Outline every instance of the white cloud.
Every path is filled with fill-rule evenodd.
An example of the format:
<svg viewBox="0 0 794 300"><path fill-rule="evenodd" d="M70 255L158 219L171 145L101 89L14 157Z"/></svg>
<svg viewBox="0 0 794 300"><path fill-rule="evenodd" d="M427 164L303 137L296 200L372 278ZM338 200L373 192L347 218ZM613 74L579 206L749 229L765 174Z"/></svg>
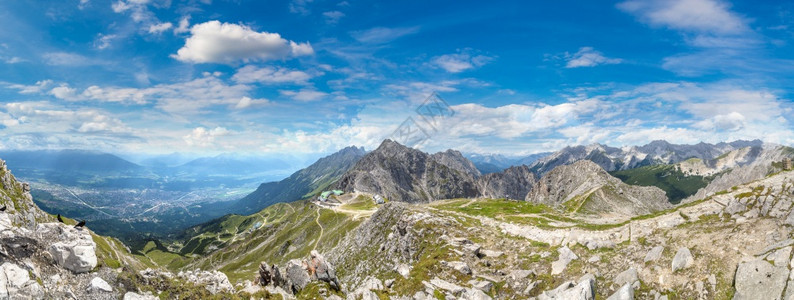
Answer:
<svg viewBox="0 0 794 300"><path fill-rule="evenodd" d="M439 67L451 73L456 73L480 67L494 59L483 55L474 55L467 53L470 51L462 51L464 52L438 56L432 59L432 62Z"/></svg>
<svg viewBox="0 0 794 300"><path fill-rule="evenodd" d="M38 81L33 85L11 84L8 85L9 88L20 90L19 91L20 94L39 94L44 92L49 89L49 88L53 83L53 81L48 79L49 80L44 80Z"/></svg>
<svg viewBox="0 0 794 300"><path fill-rule="evenodd" d="M693 125L696 128L706 130L731 131L736 131L744 128L746 118L741 114L737 112L731 112L730 114L722 115L717 115L712 118L698 122Z"/></svg>
<svg viewBox="0 0 794 300"><path fill-rule="evenodd" d="M248 65L239 69L232 78L235 81L241 83L252 83L256 82L268 84L280 84L284 83L299 84L303 84L313 77L313 76L305 72L296 70L292 70L284 68L270 67L266 67L258 68L252 65Z"/></svg>
<svg viewBox="0 0 794 300"><path fill-rule="evenodd" d="M331 24L336 24L341 18L345 16L345 14L339 11L329 11L322 13L325 18L326 23Z"/></svg>
<svg viewBox="0 0 794 300"><path fill-rule="evenodd" d="M46 64L56 66L82 66L97 65L102 64L100 61L94 60L78 54L73 53L61 52L50 52L42 55L42 58Z"/></svg>
<svg viewBox="0 0 794 300"><path fill-rule="evenodd" d="M59 86L52 89L49 93L57 98L67 100L76 100L77 98L77 90L68 86L68 85L63 84Z"/></svg>
<svg viewBox="0 0 794 300"><path fill-rule="evenodd" d="M393 28L377 27L361 31L355 31L350 33L353 38L362 43L373 44L384 44L392 41L404 36L416 33L419 31L419 26L413 27L397 27Z"/></svg>
<svg viewBox="0 0 794 300"><path fill-rule="evenodd" d="M152 34L159 34L172 28L173 24L169 22L166 22L162 23L149 25L148 32Z"/></svg>
<svg viewBox="0 0 794 300"><path fill-rule="evenodd" d="M257 107L264 106L270 103L269 100L265 99L253 99L249 97L245 96L247 97L242 97L239 102L235 104L233 108L238 109L243 109Z"/></svg>
<svg viewBox="0 0 794 300"><path fill-rule="evenodd" d="M230 134L230 131L223 127L217 127L208 130L204 127L197 127L188 134L183 137L183 139L188 146L209 147L214 145L216 137L224 136Z"/></svg>
<svg viewBox="0 0 794 300"><path fill-rule="evenodd" d="M190 23L190 16L186 16L182 18L181 18L177 27L173 29L175 34L179 34L189 32L190 28L189 29Z"/></svg>
<svg viewBox="0 0 794 300"><path fill-rule="evenodd" d="M731 11L729 4L718 0L656 0L644 1L632 0L618 4L618 8L636 16L642 21L655 26L664 26L672 29L704 33L725 34L734 34L746 32L748 28L744 19Z"/></svg>
<svg viewBox="0 0 794 300"><path fill-rule="evenodd" d="M604 56L601 52L595 50L591 47L581 47L575 54L571 54L566 53L566 59L567 61L566 68L593 67L598 65L609 64L618 64L622 62L622 59L612 58L608 58Z"/></svg>
<svg viewBox="0 0 794 300"><path fill-rule="evenodd" d="M111 34L102 34L100 33L94 42L94 47L100 50L103 50L111 46L111 41L117 37L117 35Z"/></svg>
<svg viewBox="0 0 794 300"><path fill-rule="evenodd" d="M183 62L194 63L223 63L230 64L239 62L264 61L309 55L314 53L313 49L309 43L298 43L284 39L277 33L257 32L247 26L216 21L209 21L204 23L194 25L191 29L191 35L186 41L184 46L172 57Z"/></svg>
<svg viewBox="0 0 794 300"><path fill-rule="evenodd" d="M310 12L309 8L308 10L308 5L314 1L312 0L291 0L289 4L289 8L290 12L299 14L304 15L308 15Z"/></svg>
<svg viewBox="0 0 794 300"><path fill-rule="evenodd" d="M319 100L329 95L327 93L313 89L305 88L298 91L285 90L281 90L280 93L285 96L287 96L297 101L302 101L306 102Z"/></svg>

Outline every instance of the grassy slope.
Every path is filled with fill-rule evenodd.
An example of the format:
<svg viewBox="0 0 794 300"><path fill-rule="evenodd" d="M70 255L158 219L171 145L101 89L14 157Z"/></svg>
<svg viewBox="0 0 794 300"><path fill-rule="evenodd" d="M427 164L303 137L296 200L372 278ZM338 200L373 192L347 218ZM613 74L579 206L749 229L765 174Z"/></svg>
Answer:
<svg viewBox="0 0 794 300"><path fill-rule="evenodd" d="M673 165L655 165L626 170L610 172L611 175L620 179L625 183L633 185L648 186L655 186L665 191L671 203L678 203L683 199L694 194L701 188L705 187L713 180L714 176L702 177L704 176L686 176Z"/></svg>
<svg viewBox="0 0 794 300"><path fill-rule="evenodd" d="M287 204L279 204L267 208L257 214L246 216L229 216L214 224L208 225L205 229L218 229L222 232L237 232L237 240L226 236L226 241L220 245L219 250L203 255L184 266L188 268L215 269L225 272L233 284L238 280L252 279L260 262L265 261L270 264L282 264L291 259L305 258L314 247L320 252L332 248L349 232L360 224L362 220L354 220L349 215L319 208L308 201L300 201ZM206 231L194 236L185 246L184 256L192 255L191 249L196 250L202 248L193 246L196 240L202 240L223 238L212 234L217 231ZM265 219L264 225L250 233L246 233L248 228L239 224L253 224L252 219L260 220ZM321 231L318 223L322 225L322 237L318 243ZM178 267L172 263L170 267Z"/></svg>

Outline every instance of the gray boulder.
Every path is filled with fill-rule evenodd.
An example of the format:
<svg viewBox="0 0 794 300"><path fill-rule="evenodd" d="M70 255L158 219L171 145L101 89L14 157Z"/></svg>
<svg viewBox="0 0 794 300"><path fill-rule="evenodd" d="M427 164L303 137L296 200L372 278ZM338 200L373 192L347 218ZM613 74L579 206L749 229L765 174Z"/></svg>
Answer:
<svg viewBox="0 0 794 300"><path fill-rule="evenodd" d="M336 275L335 270L331 264L325 260L325 258L316 251L312 249L311 253L311 257L307 263L309 271L311 274L312 279L323 281L329 283L332 288L336 290L340 290L340 285L338 279Z"/></svg>
<svg viewBox="0 0 794 300"><path fill-rule="evenodd" d="M768 262L760 259L744 262L739 264L735 275L735 284L736 292L733 299L737 300L748 299L780 299L782 292L785 287L788 274L788 268L784 266L774 266Z"/></svg>
<svg viewBox="0 0 794 300"><path fill-rule="evenodd" d="M591 300L595 299L595 276L591 274L586 274L579 279L578 283L571 281L562 284L553 290L543 292L536 298L539 300L563 299L568 300Z"/></svg>
<svg viewBox="0 0 794 300"><path fill-rule="evenodd" d="M84 273L90 271L97 266L96 245L88 230L79 229L59 223L45 223L37 225L36 234L40 240L52 243L48 250L55 260L58 265L75 273Z"/></svg>
<svg viewBox="0 0 794 300"><path fill-rule="evenodd" d="M628 284L635 288L639 288L640 282L638 275L638 273L636 269L632 267L625 271L617 275L613 281L616 285L621 286Z"/></svg>
<svg viewBox="0 0 794 300"><path fill-rule="evenodd" d="M309 283L311 279L307 271L302 264L300 260L293 259L287 262L285 269L286 286L288 291L290 291L295 294L303 289Z"/></svg>
<svg viewBox="0 0 794 300"><path fill-rule="evenodd" d="M678 249L678 250L672 261L672 272L690 267L694 263L694 259L689 249L685 247L683 247Z"/></svg>
<svg viewBox="0 0 794 300"><path fill-rule="evenodd" d="M578 256L570 250L567 246L564 246L558 249L559 256L558 260L552 263L552 270L551 275L557 275L563 272L569 263L574 260L578 259Z"/></svg>
<svg viewBox="0 0 794 300"><path fill-rule="evenodd" d="M661 246L657 246L653 248L645 255L644 262L655 261L661 258L662 253L665 247Z"/></svg>
<svg viewBox="0 0 794 300"><path fill-rule="evenodd" d="M89 289L93 291L108 292L112 292L112 288L109 283L108 283L104 280L102 278L96 277L91 280Z"/></svg>
<svg viewBox="0 0 794 300"><path fill-rule="evenodd" d="M631 285L632 284L625 284L617 291L609 297L608 296L607 300L633 300L634 298L634 291Z"/></svg>

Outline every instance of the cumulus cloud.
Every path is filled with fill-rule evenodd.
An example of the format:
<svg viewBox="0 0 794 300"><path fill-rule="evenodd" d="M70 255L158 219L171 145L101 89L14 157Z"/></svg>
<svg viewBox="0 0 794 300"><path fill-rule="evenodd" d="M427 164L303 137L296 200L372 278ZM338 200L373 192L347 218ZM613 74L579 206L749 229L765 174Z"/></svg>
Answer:
<svg viewBox="0 0 794 300"><path fill-rule="evenodd" d="M248 65L240 69L232 76L232 80L241 83L252 83L256 82L268 84L281 84L285 83L300 84L305 83L314 76L305 72L296 70L292 70L284 68L270 67L265 67L259 68L252 65Z"/></svg>
<svg viewBox="0 0 794 300"><path fill-rule="evenodd" d="M474 55L467 52L471 51L464 51L461 53L450 54L438 56L432 59L432 62L437 66L451 73L456 73L480 67L494 59L483 55Z"/></svg>
<svg viewBox="0 0 794 300"><path fill-rule="evenodd" d="M730 114L724 115L717 115L712 118L695 123L693 127L705 130L730 131L736 131L744 128L744 124L746 119L743 115L737 112L731 112Z"/></svg>
<svg viewBox="0 0 794 300"><path fill-rule="evenodd" d="M617 8L636 16L642 21L654 26L662 26L677 30L693 31L702 33L733 34L746 32L748 29L745 19L730 11L730 4L717 0L656 0L646 1L632 0L618 4Z"/></svg>
<svg viewBox="0 0 794 300"><path fill-rule="evenodd" d="M397 27L391 28L381 27L377 27L366 30L356 31L350 33L353 38L362 43L371 44L384 44L392 41L404 36L416 33L420 30L418 26L412 27Z"/></svg>
<svg viewBox="0 0 794 300"><path fill-rule="evenodd" d="M209 21L204 23L194 25L190 30L191 35L186 41L184 46L171 56L180 61L190 63L220 63L231 64L239 62L266 61L314 54L312 46L308 43L298 43L284 39L278 33L258 32L247 26L216 21Z"/></svg>
<svg viewBox="0 0 794 300"><path fill-rule="evenodd" d="M249 97L246 96L241 98L239 102L233 106L233 108L238 109L243 109L263 106L269 104L269 100L265 99L253 99Z"/></svg>
<svg viewBox="0 0 794 300"><path fill-rule="evenodd" d="M188 146L208 147L213 146L217 137L228 135L230 131L223 127L217 127L210 129L203 127L197 127L188 134L183 137L183 139Z"/></svg>
<svg viewBox="0 0 794 300"><path fill-rule="evenodd" d="M566 53L565 57L567 61L566 68L593 67L598 65L609 64L618 64L622 62L622 59L612 58L608 58L604 56L601 52L597 51L591 47L581 47L576 53L572 54Z"/></svg>

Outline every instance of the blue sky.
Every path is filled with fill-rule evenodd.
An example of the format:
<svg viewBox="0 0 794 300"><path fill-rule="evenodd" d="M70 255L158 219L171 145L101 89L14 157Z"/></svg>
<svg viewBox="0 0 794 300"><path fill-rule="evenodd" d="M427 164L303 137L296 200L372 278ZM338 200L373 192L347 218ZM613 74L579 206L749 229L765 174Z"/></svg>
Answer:
<svg viewBox="0 0 794 300"><path fill-rule="evenodd" d="M524 154L553 150L572 144L638 145L661 138L677 144L759 138L773 143L794 144L792 97L794 78L794 3L786 2L694 0L562 1L355 1L298 0L286 1L67 0L63 1L0 1L0 149L51 149L74 148L133 153L326 153L351 144L373 148L393 133L433 91L449 103L456 114L438 121L437 130L417 147L430 151L454 148L465 152Z"/></svg>

